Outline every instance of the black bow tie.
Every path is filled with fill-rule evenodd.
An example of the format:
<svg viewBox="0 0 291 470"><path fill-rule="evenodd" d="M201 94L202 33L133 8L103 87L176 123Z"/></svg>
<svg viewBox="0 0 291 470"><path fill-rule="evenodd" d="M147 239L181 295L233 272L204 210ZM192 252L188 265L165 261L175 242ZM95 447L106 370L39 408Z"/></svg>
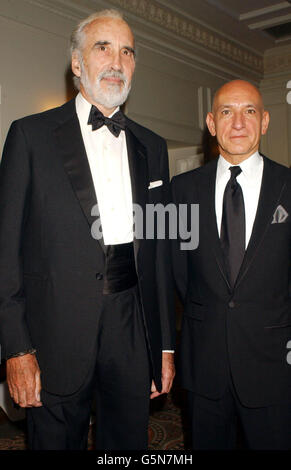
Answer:
<svg viewBox="0 0 291 470"><path fill-rule="evenodd" d="M104 125L106 125L112 134L116 137L118 137L121 131L125 129L125 117L123 113L119 111L112 116L112 118L105 117L99 109L93 105L92 105L89 116L88 123L92 125L92 132L100 128Z"/></svg>

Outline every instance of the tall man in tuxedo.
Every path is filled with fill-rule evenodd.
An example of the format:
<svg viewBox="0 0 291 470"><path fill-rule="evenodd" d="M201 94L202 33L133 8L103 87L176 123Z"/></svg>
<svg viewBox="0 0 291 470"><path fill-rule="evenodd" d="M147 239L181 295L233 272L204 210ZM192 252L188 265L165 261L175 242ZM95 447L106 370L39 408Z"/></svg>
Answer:
<svg viewBox="0 0 291 470"><path fill-rule="evenodd" d="M58 108L13 122L4 149L0 180L0 316L2 357L7 357L7 379L11 395L16 403L27 410L30 449L81 449L86 448L92 398L96 397L97 449L143 449L147 447L147 432L149 399L169 391L173 378L174 319L171 301L171 280L167 242L135 238L133 231L133 204L138 204L144 212L147 203L167 203L169 190L167 149L163 139L124 116L118 108L127 99L135 66L134 39L129 27L116 10L104 10L82 21L72 35L72 68L81 91L75 99ZM103 236L93 227L99 210Z"/></svg>
<svg viewBox="0 0 291 470"><path fill-rule="evenodd" d="M174 248L174 269L178 286L185 303L181 343L181 374L183 386L188 389L192 423L193 447L199 449L230 449L235 447L236 421L240 420L248 448L256 449L291 449L291 366L288 360L288 343L291 338L290 261L291 237L291 171L261 155L258 150L261 135L266 133L270 116L264 108L260 91L248 82L237 80L226 84L215 95L212 112L207 115L207 123L210 133L217 136L220 154L218 159L198 169L176 177L173 181L173 193L176 204L199 204L200 218L199 224L200 236L198 249L190 251L181 251L177 243Z"/></svg>

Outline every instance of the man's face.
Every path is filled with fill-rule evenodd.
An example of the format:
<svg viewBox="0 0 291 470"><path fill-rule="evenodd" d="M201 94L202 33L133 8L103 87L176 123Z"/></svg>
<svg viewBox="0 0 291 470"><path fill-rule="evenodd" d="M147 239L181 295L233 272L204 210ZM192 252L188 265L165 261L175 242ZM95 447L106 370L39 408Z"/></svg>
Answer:
<svg viewBox="0 0 291 470"><path fill-rule="evenodd" d="M117 106L123 104L126 100L130 90L131 82L135 67L134 48L134 40L133 35L129 27L123 20L104 17L97 19L85 28L84 33L84 40L82 46L82 59L74 52L72 59L72 69L75 74L81 78L81 84L80 89L85 98L97 105L101 110L107 114Z"/></svg>
<svg viewBox="0 0 291 470"><path fill-rule="evenodd" d="M227 84L220 89L215 98L212 112L207 115L207 123L210 133L214 136L216 135L221 155L228 160L234 161L238 163L246 159L258 150L261 136L266 133L269 121L269 114L263 109L263 105L261 97L257 89L248 82L240 81L235 81Z"/></svg>

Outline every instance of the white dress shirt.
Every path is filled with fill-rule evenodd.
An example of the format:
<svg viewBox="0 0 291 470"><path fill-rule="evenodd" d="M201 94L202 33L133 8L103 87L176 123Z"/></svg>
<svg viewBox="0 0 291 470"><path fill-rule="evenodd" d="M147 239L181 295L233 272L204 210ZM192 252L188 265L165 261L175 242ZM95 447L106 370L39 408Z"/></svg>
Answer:
<svg viewBox="0 0 291 470"><path fill-rule="evenodd" d="M125 131L121 131L118 137L114 136L105 125L98 129L92 132L92 126L87 124L92 105L79 93L76 98L76 110L87 155L97 198L104 240L105 245L121 244L133 241L133 226L132 193L131 183L128 160ZM110 117L118 111L118 107Z"/></svg>
<svg viewBox="0 0 291 470"><path fill-rule="evenodd" d="M223 206L223 201L224 191L227 183L230 178L230 173L229 168L232 166L240 166L242 172L238 175L237 180L242 189L244 199L246 228L245 239L246 244L244 248L247 248L250 239L257 210L261 186L264 164L262 156L261 157L258 151L238 165L232 165L228 162L220 155L218 161L216 177L215 204L218 233L220 237Z"/></svg>
<svg viewBox="0 0 291 470"><path fill-rule="evenodd" d="M92 126L87 124L92 105L79 93L76 98L76 110L87 155L97 198L102 228L104 243L108 245L127 243L133 241L133 213L132 192L125 133L122 129L117 139L105 125L98 129L92 132ZM163 350L163 352L175 353L171 350ZM119 110L119 106L110 117Z"/></svg>

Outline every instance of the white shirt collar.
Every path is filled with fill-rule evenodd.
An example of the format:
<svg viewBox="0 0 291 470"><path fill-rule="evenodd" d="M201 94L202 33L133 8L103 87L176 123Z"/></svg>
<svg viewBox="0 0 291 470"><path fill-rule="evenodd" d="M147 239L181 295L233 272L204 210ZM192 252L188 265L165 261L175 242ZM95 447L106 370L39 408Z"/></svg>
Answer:
<svg viewBox="0 0 291 470"><path fill-rule="evenodd" d="M83 93L79 92L75 99L76 111L81 125L88 125L88 120L92 104L88 102L82 94ZM118 106L109 117L112 117L115 113L119 111L120 107Z"/></svg>
<svg viewBox="0 0 291 470"><path fill-rule="evenodd" d="M242 173L239 177L242 175L251 183L257 184L257 178L258 172L262 169L263 163L263 158L257 150L255 153L245 160L238 165L232 165L220 155L218 160L217 171L217 176L219 179L227 174L228 179L230 177L229 168L232 166L241 166Z"/></svg>

